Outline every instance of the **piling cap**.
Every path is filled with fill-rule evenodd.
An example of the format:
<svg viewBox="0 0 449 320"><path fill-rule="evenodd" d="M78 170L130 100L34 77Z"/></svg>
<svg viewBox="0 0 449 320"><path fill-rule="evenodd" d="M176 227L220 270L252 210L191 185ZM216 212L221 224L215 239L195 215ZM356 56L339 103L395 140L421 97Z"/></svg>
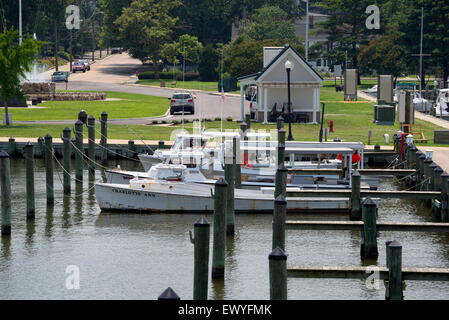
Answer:
<svg viewBox="0 0 449 320"><path fill-rule="evenodd" d="M9 158L9 154L5 151L0 149L0 158Z"/></svg>
<svg viewBox="0 0 449 320"><path fill-rule="evenodd" d="M180 300L180 298L176 293L171 287L168 287L158 298L158 300Z"/></svg>
<svg viewBox="0 0 449 320"><path fill-rule="evenodd" d="M360 177L361 176L358 170L355 170L352 174L353 177Z"/></svg>
<svg viewBox="0 0 449 320"><path fill-rule="evenodd" d="M269 260L287 260L287 256L283 250L281 248L277 247L269 254Z"/></svg>
<svg viewBox="0 0 449 320"><path fill-rule="evenodd" d="M433 160L429 158L426 158L424 161L424 163L428 164L429 163L433 163Z"/></svg>
<svg viewBox="0 0 449 320"><path fill-rule="evenodd" d="M81 121L81 120L77 120L75 123L75 126L81 126L85 124Z"/></svg>
<svg viewBox="0 0 449 320"><path fill-rule="evenodd" d="M441 175L442 178L449 178L449 174L447 172L443 171L443 173Z"/></svg>
<svg viewBox="0 0 449 320"><path fill-rule="evenodd" d="M25 146L27 148L33 148L33 144L29 141L28 141Z"/></svg>
<svg viewBox="0 0 449 320"><path fill-rule="evenodd" d="M40 141L43 141L43 137L40 137L36 140Z"/></svg>
<svg viewBox="0 0 449 320"><path fill-rule="evenodd" d="M10 137L9 140L10 141L15 141L15 138L14 137Z"/></svg>
<svg viewBox="0 0 449 320"><path fill-rule="evenodd" d="M402 245L397 241L396 240L392 241L389 245L389 248L401 249L402 247Z"/></svg>
<svg viewBox="0 0 449 320"><path fill-rule="evenodd" d="M67 127L66 126L63 130L63 132L71 132L71 129Z"/></svg>
<svg viewBox="0 0 449 320"><path fill-rule="evenodd" d="M101 116L103 117L107 117L109 115L105 112L102 112Z"/></svg>
<svg viewBox="0 0 449 320"><path fill-rule="evenodd" d="M227 181L222 177L220 179L219 178L215 184L215 186L220 187L227 187L228 185Z"/></svg>
<svg viewBox="0 0 449 320"><path fill-rule="evenodd" d="M363 206L371 207L375 207L377 204L373 201L371 197L368 197L364 199L362 203Z"/></svg>
<svg viewBox="0 0 449 320"><path fill-rule="evenodd" d="M44 139L47 140L52 139L52 136L50 134L46 134L48 135L45 135Z"/></svg>
<svg viewBox="0 0 449 320"><path fill-rule="evenodd" d="M135 143L134 140L130 140L129 139L128 144L134 144Z"/></svg>
<svg viewBox="0 0 449 320"><path fill-rule="evenodd" d="M434 172L437 173L438 173L442 174L444 171L441 167L437 165L434 169Z"/></svg>
<svg viewBox="0 0 449 320"><path fill-rule="evenodd" d="M287 202L284 196L283 195L279 195L275 200L275 204L280 205L286 205L287 203Z"/></svg>
<svg viewBox="0 0 449 320"><path fill-rule="evenodd" d="M410 151L415 152L419 149L415 146L413 146L410 150Z"/></svg>
<svg viewBox="0 0 449 320"><path fill-rule="evenodd" d="M282 128L278 130L278 133L282 133L280 132L286 133L286 130L283 128Z"/></svg>
<svg viewBox="0 0 449 320"><path fill-rule="evenodd" d="M284 121L284 119L281 114L277 119L279 121Z"/></svg>
<svg viewBox="0 0 449 320"><path fill-rule="evenodd" d="M283 143L278 143L278 144L277 148L280 149L285 149L285 144Z"/></svg>
<svg viewBox="0 0 449 320"><path fill-rule="evenodd" d="M92 116L94 115L89 115L88 118L88 120L94 120L96 119Z"/></svg>
<svg viewBox="0 0 449 320"><path fill-rule="evenodd" d="M434 169L439 166L434 162L432 160L432 162L429 166L429 168Z"/></svg>
<svg viewBox="0 0 449 320"><path fill-rule="evenodd" d="M210 227L210 225L207 219L203 216L201 216L194 224L195 227Z"/></svg>
<svg viewBox="0 0 449 320"><path fill-rule="evenodd" d="M279 165L278 166L277 170L281 172L288 172L288 169L286 168L284 163L282 163Z"/></svg>

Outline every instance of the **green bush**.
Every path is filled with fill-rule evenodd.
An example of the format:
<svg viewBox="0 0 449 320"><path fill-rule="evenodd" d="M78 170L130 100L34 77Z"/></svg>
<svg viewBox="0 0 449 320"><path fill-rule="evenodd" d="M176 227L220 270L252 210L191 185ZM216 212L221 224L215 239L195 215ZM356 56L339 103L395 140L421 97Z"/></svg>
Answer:
<svg viewBox="0 0 449 320"><path fill-rule="evenodd" d="M156 79L155 72L153 71L148 71L146 72L142 72L138 74L138 79L141 80L152 79ZM167 72L159 72L159 79L168 80L172 80L173 78L173 72L169 71ZM175 77L177 77L180 73L181 75L181 80L182 78L182 74L179 72L175 72Z"/></svg>
<svg viewBox="0 0 449 320"><path fill-rule="evenodd" d="M233 120L233 118L229 116L229 117L226 118L227 121L232 122Z"/></svg>

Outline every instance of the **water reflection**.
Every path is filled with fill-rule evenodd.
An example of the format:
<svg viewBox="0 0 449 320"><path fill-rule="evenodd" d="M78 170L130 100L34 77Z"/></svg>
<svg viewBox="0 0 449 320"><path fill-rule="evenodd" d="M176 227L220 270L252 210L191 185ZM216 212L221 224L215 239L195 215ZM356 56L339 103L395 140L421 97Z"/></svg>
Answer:
<svg viewBox="0 0 449 320"><path fill-rule="evenodd" d="M53 217L54 211L54 206L50 205L47 205L46 213L46 217L45 234L47 237L52 238L53 234L54 220L54 215Z"/></svg>
<svg viewBox="0 0 449 320"><path fill-rule="evenodd" d="M25 239L26 239L25 243L28 248L31 249L33 244L33 237L36 231L35 223L35 219L31 219L33 220L27 220L26 223L26 235Z"/></svg>
<svg viewBox="0 0 449 320"><path fill-rule="evenodd" d="M11 252L10 253L11 245L11 236L1 236L2 250L2 256L3 258L7 258L9 257Z"/></svg>
<svg viewBox="0 0 449 320"><path fill-rule="evenodd" d="M63 201L62 220L62 227L65 229L69 228L71 226L70 221L70 206L71 200L70 196L66 195L63 195Z"/></svg>
<svg viewBox="0 0 449 320"><path fill-rule="evenodd" d="M211 299L214 300L224 300L225 298L225 280L223 279L212 279L212 286Z"/></svg>

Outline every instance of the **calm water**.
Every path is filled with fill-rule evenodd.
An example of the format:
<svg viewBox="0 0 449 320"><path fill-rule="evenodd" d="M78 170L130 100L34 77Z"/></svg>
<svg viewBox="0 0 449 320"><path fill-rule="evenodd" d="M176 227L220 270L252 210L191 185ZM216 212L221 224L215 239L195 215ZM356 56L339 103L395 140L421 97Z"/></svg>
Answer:
<svg viewBox="0 0 449 320"><path fill-rule="evenodd" d="M24 160L12 160L13 199L13 234L11 240L2 239L0 249L0 299L155 299L169 285L184 299L192 299L193 247L189 240L188 232L199 215L170 215L102 214L96 204L92 185L85 181L82 187L72 191L72 198L62 197L61 170L55 172L56 204L53 209L47 208L45 200L45 175L43 163L36 159L36 219L34 223L27 223L25 217L25 181ZM224 282L211 282L209 294L211 299L269 299L268 268L268 255L271 250L271 217L267 215L237 215L237 233L234 240L229 240L227 244L226 276ZM358 232L334 231L287 231L287 241L288 265L293 266L360 266L361 262L359 254L360 236ZM384 242L395 238L403 244L403 265L409 267L430 267L449 268L449 238L448 234L382 232L378 240L380 253L378 264L384 267L385 261ZM368 290L362 280L288 279L289 299L384 299L384 287L381 282L380 290ZM383 200L379 207L380 221L430 221L430 212L417 202L401 200ZM408 281L404 299L449 299L449 282L414 282ZM80 290L69 290L65 288L66 267L74 264L80 268ZM333 220L345 218L341 216L318 216L290 215L289 219ZM384 180L381 185L381 190L392 190L400 187L392 180ZM138 168L137 164L124 162L110 162L110 167L120 163L123 168L133 169Z"/></svg>

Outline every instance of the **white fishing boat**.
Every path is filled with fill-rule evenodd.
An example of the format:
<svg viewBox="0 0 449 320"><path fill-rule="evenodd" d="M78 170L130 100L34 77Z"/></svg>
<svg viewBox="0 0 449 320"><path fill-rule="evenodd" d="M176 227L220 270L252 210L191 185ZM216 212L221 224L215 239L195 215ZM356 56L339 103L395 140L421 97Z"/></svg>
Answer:
<svg viewBox="0 0 449 320"><path fill-rule="evenodd" d="M440 89L439 92L438 96L436 100L435 109L435 115L438 117L445 118L449 117L449 89Z"/></svg>
<svg viewBox="0 0 449 320"><path fill-rule="evenodd" d="M95 184L95 192L97 201L101 209L107 211L142 212L193 213L212 212L214 207L213 193L215 184L204 184L185 181L185 171L181 166L172 170L162 170L156 175L149 179L131 179L128 185L122 184L100 183ZM274 189L270 187L259 190L253 190L235 189L235 211L239 213L271 213L273 209ZM292 212L307 211L323 211L348 210L350 200L343 198L298 198L288 198L287 209ZM292 191L299 189L294 187Z"/></svg>

